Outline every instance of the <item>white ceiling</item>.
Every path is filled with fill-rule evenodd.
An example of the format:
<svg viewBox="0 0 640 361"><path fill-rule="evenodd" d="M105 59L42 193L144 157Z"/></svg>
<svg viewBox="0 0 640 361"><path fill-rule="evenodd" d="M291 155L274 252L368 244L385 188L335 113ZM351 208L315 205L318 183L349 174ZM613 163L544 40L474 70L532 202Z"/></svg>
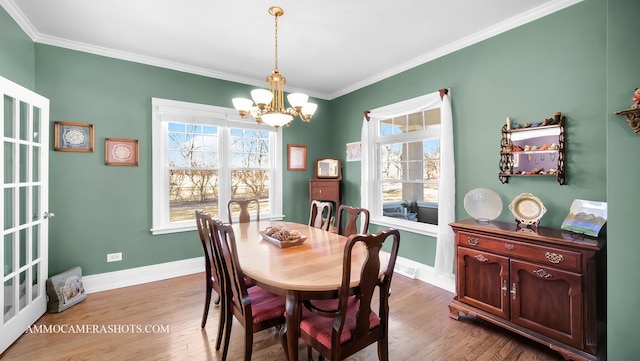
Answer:
<svg viewBox="0 0 640 361"><path fill-rule="evenodd" d="M279 69L288 80L286 91L303 91L321 99L332 99L433 59L572 5L582 0L305 0L238 0L232 1L190 0L0 0L0 4L35 42L58 46L263 87L267 76L274 69L274 19L267 11L270 6L279 5L286 12L279 20Z"/></svg>

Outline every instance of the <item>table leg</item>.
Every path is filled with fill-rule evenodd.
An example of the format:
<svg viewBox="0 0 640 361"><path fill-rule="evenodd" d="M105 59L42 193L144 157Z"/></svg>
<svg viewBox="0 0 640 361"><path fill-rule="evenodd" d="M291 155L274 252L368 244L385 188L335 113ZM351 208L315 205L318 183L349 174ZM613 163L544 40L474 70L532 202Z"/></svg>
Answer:
<svg viewBox="0 0 640 361"><path fill-rule="evenodd" d="M301 315L301 305L298 292L290 290L286 292L286 324L287 344L289 359L289 361L298 361L298 349L299 327Z"/></svg>

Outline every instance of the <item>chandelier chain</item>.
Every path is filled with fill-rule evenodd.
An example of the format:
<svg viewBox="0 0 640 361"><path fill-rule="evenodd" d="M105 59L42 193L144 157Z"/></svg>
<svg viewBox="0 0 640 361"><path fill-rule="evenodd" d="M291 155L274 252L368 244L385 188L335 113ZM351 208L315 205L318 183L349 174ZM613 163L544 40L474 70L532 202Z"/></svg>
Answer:
<svg viewBox="0 0 640 361"><path fill-rule="evenodd" d="M273 16L275 17L275 69L278 70L278 17L277 15Z"/></svg>

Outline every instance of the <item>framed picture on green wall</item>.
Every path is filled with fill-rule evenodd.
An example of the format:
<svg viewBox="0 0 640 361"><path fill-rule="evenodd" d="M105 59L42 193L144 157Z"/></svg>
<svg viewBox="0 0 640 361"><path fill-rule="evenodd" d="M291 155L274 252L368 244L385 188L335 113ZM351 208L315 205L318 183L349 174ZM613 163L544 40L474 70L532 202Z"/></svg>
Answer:
<svg viewBox="0 0 640 361"><path fill-rule="evenodd" d="M54 125L54 148L56 151L77 152L94 152L94 127L92 124L67 122L63 121L57 121Z"/></svg>
<svg viewBox="0 0 640 361"><path fill-rule="evenodd" d="M288 170L290 171L294 170L295 171L304 171L307 169L306 158L307 149L306 145L288 144Z"/></svg>
<svg viewBox="0 0 640 361"><path fill-rule="evenodd" d="M139 162L139 154L138 139L112 138L105 138L105 164L108 165L133 166L138 166Z"/></svg>

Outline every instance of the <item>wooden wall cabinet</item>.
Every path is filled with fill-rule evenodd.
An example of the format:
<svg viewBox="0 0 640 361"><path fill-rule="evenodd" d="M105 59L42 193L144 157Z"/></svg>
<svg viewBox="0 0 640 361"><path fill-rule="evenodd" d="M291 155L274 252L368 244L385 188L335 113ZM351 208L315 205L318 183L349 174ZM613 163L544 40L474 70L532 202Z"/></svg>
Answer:
<svg viewBox="0 0 640 361"><path fill-rule="evenodd" d="M596 303L596 265L605 257L597 257L605 244L605 238L593 238L558 229L541 227L536 229L520 228L515 224L495 221L480 223L473 219L450 223L456 235L457 266L456 271L456 295L449 305L450 317L459 319L460 312L481 318L548 346L561 354L567 360L598 360L598 340L603 330L598 327Z"/></svg>
<svg viewBox="0 0 640 361"><path fill-rule="evenodd" d="M314 179L309 180L310 197L310 201L316 200L323 201L331 201L336 204L334 209L336 214L341 204L342 198L341 184L342 176L341 168L342 166L340 160L336 158L322 158L315 161Z"/></svg>
<svg viewBox="0 0 640 361"><path fill-rule="evenodd" d="M333 179L312 179L309 181L310 195L310 201L316 200L327 201L331 201L335 203L335 208L336 212L340 205L342 200L341 184L341 180Z"/></svg>

